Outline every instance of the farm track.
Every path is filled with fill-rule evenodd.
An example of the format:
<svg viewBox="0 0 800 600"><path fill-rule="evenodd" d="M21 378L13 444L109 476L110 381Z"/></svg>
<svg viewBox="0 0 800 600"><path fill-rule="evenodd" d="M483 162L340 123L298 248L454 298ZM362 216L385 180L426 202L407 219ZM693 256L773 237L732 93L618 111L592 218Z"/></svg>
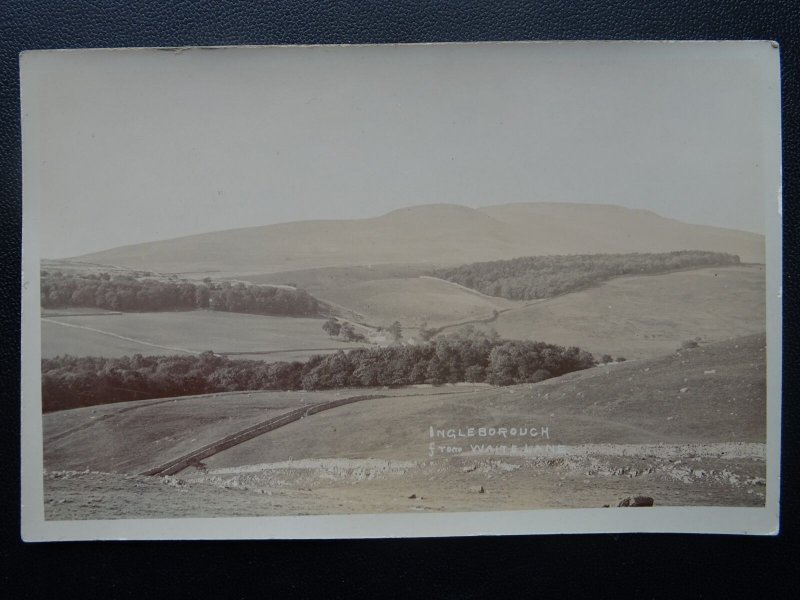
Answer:
<svg viewBox="0 0 800 600"><path fill-rule="evenodd" d="M144 476L164 476L173 475L193 465L204 459L266 433L317 413L360 401L393 397L379 394L353 396L324 402L309 406L299 408L249 427L212 442L179 457L140 473ZM401 395L396 398L421 396L463 394L464 391Z"/></svg>
<svg viewBox="0 0 800 600"><path fill-rule="evenodd" d="M511 312L518 311L553 300L569 293L567 293L547 298L530 301L523 305L497 310L492 314L487 317L469 319L443 325L434 329L434 336L447 329L473 324L486 324L496 321L499 316Z"/></svg>

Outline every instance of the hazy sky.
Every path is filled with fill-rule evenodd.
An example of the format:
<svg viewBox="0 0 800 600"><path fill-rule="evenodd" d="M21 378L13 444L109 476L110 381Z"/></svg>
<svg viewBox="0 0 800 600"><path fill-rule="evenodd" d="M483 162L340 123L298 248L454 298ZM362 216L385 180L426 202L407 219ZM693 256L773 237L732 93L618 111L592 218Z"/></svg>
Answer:
<svg viewBox="0 0 800 600"><path fill-rule="evenodd" d="M650 210L683 221L763 232L765 193L774 177L761 167L767 146L779 142L768 138L772 74L764 70L767 44L559 44L321 47L168 51L103 51L30 54L23 59L26 171L38 183L27 190L39 197L43 257L65 257L115 246L215 230L305 219L371 217L408 205L446 202L471 206L536 201L607 203Z"/></svg>

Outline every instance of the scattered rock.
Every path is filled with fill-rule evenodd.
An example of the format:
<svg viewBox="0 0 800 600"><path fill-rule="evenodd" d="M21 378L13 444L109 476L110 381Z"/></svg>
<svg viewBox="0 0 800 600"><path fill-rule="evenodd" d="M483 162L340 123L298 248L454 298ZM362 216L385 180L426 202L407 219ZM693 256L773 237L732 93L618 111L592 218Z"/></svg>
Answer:
<svg viewBox="0 0 800 600"><path fill-rule="evenodd" d="M479 486L471 486L469 489L470 492L475 493L485 493L484 487L481 485L477 485Z"/></svg>
<svg viewBox="0 0 800 600"><path fill-rule="evenodd" d="M654 500L652 497L644 496L637 496L633 497L629 497L624 499L619 502L618 507L650 507L654 506Z"/></svg>
<svg viewBox="0 0 800 600"><path fill-rule="evenodd" d="M688 387L684 387L680 389L680 393L684 393L688 391L689 389Z"/></svg>
<svg viewBox="0 0 800 600"><path fill-rule="evenodd" d="M416 494L412 494L407 498L410 499L415 499L417 498Z"/></svg>
<svg viewBox="0 0 800 600"><path fill-rule="evenodd" d="M716 369L712 369L710 370L706 370L705 369L704 374L714 374L716 373Z"/></svg>

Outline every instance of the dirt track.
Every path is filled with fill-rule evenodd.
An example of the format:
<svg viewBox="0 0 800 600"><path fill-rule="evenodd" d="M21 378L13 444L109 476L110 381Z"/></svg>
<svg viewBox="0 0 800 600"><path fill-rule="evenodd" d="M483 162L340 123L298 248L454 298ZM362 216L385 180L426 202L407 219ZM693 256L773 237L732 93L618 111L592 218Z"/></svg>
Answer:
<svg viewBox="0 0 800 600"><path fill-rule="evenodd" d="M314 414L347 404L382 397L377 395L361 395L329 401L293 410L287 413L267 420L225 437L146 471L141 475L174 475L206 458L268 432Z"/></svg>

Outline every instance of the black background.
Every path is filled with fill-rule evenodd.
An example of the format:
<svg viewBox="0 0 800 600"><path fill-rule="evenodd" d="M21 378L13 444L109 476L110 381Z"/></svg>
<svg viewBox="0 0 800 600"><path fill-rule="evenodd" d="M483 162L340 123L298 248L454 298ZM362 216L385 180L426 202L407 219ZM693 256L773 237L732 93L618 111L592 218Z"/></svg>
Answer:
<svg viewBox="0 0 800 600"><path fill-rule="evenodd" d="M392 2L340 1L225 2L174 0L139 2L125 0L0 2L1 101L0 108L0 255L2 400L0 469L3 485L2 549L0 555L0 587L9 597L90 596L137 598L143 595L221 597L380 595L461 598L500 596L547 597L555 594L626 597L710 597L745 594L768 597L789 595L796 581L798 415L794 369L799 354L795 335L797 252L795 248L798 151L797 106L800 3L735 0L614 0L595 2L563 0L546 2L397 0ZM772 39L781 43L784 124L784 365L782 534L774 538L642 534L357 541L159 542L119 542L24 544L19 538L19 332L21 177L17 54L24 49L52 48L314 43L362 43L515 40L529 39Z"/></svg>

